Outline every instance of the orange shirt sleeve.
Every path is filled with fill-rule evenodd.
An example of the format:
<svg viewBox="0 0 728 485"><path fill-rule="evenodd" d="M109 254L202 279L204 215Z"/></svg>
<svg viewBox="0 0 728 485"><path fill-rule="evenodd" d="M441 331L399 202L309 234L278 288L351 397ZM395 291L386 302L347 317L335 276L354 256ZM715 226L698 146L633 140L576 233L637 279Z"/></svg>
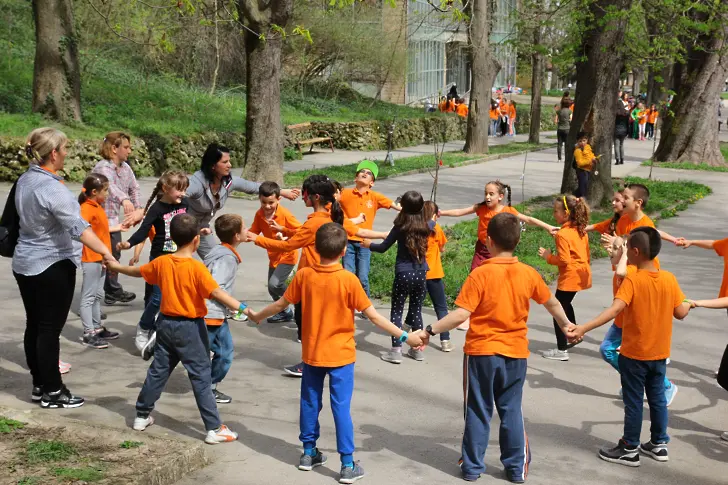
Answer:
<svg viewBox="0 0 728 485"><path fill-rule="evenodd" d="M260 213L256 212L252 225L250 226L248 230L253 233L257 234L261 234L262 230L260 218L261 219Z"/></svg>
<svg viewBox="0 0 728 485"><path fill-rule="evenodd" d="M627 275L624 279L619 287L615 296L615 299L619 299L628 305L632 302L634 295L634 283L632 279L633 275Z"/></svg>
<svg viewBox="0 0 728 485"><path fill-rule="evenodd" d="M380 193L376 193L376 198L378 206L378 208L388 209L392 207L393 201Z"/></svg>
<svg viewBox="0 0 728 485"><path fill-rule="evenodd" d="M478 282L471 273L466 279L460 292L455 302L456 306L464 309L472 313L477 309L483 297L483 291Z"/></svg>
<svg viewBox="0 0 728 485"><path fill-rule="evenodd" d="M713 248L717 255L724 257L728 252L728 238L720 240L718 240L714 241L713 246Z"/></svg>
<svg viewBox="0 0 728 485"><path fill-rule="evenodd" d="M359 230L359 227L349 220L351 219L345 218L343 222L343 228L344 228L346 232L348 237L355 237Z"/></svg>
<svg viewBox="0 0 728 485"><path fill-rule="evenodd" d="M602 221L598 223L594 224L594 230L602 234L605 234L609 232L609 228L612 222L611 218Z"/></svg>
<svg viewBox="0 0 728 485"><path fill-rule="evenodd" d="M671 274L672 279L673 293L673 309L676 308L684 302L682 301L686 298L680 287L678 282L674 275Z"/></svg>
<svg viewBox="0 0 728 485"><path fill-rule="evenodd" d="M161 258L158 258L148 263L140 266L141 275L144 280L151 285L157 285L159 280L158 273L158 265Z"/></svg>
<svg viewBox="0 0 728 485"><path fill-rule="evenodd" d="M309 269L305 268L297 272L286 290L283 296L287 302L294 304L298 304L301 300L302 287L303 279L305 276L305 272Z"/></svg>
<svg viewBox="0 0 728 485"><path fill-rule="evenodd" d="M315 233L304 223L295 234L289 239L285 241L271 239L258 236L255 241L256 245L265 249L273 250L281 252L286 252L295 250L313 244L315 241Z"/></svg>
<svg viewBox="0 0 728 485"><path fill-rule="evenodd" d="M210 272L204 267L200 267L195 273L196 292L205 299L209 299L212 292L218 288L219 288L219 284L215 281Z"/></svg>
<svg viewBox="0 0 728 485"><path fill-rule="evenodd" d="M358 280L352 278L347 292L349 300L348 305L349 308L353 308L361 312L372 305L370 300L367 296L361 284Z"/></svg>
<svg viewBox="0 0 728 485"><path fill-rule="evenodd" d="M552 265L556 265L560 268L566 268L571 261L570 252L570 247L568 239L559 231L555 237L556 250L557 250L556 254L552 253L547 262Z"/></svg>
<svg viewBox="0 0 728 485"><path fill-rule="evenodd" d="M436 225L435 228L436 236L436 240L438 244L441 251L447 242L447 238L442 229L439 225Z"/></svg>
<svg viewBox="0 0 728 485"><path fill-rule="evenodd" d="M543 304L547 302L551 297L551 293L548 287L541 276L534 269L533 274L533 278L534 286L531 298L533 300L539 304Z"/></svg>

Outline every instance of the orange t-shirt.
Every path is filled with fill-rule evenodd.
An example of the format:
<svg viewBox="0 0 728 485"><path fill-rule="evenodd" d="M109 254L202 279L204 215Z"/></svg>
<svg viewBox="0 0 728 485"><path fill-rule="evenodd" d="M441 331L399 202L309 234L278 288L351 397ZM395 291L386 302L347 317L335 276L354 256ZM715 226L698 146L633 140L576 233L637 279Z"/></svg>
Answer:
<svg viewBox="0 0 728 485"><path fill-rule="evenodd" d="M666 271L651 272L646 270L638 270L635 274L627 276L620 287L615 298L621 300L628 305L623 312L623 326L621 354L631 359L648 361L665 359L670 356L670 352L674 309L680 305L685 298L674 275Z"/></svg>
<svg viewBox="0 0 728 485"><path fill-rule="evenodd" d="M728 296L728 258L725 256L728 255L728 238L726 239L718 240L713 243L713 248L718 255L724 258L724 270L722 282L719 294L719 298L723 297Z"/></svg>
<svg viewBox="0 0 728 485"><path fill-rule="evenodd" d="M510 119L513 121L515 121L517 112L516 111L516 107L512 105L508 105L508 107L509 111L508 111Z"/></svg>
<svg viewBox="0 0 728 485"><path fill-rule="evenodd" d="M111 250L111 243L109 229L109 222L104 209L96 202L87 198L81 206L80 214L82 218L86 220L90 225L93 231L100 240ZM102 256L84 245L82 251L82 262L98 262L102 261Z"/></svg>
<svg viewBox="0 0 728 485"><path fill-rule="evenodd" d="M438 108L440 112L446 112L447 110L447 106L448 102L446 100L439 103Z"/></svg>
<svg viewBox="0 0 728 485"><path fill-rule="evenodd" d="M628 235L634 229L638 227L650 227L655 228L654 222L646 215L645 215L637 221L633 221L627 214L623 214L617 223L615 231L617 236L623 236ZM660 269L660 263L658 257L653 260L658 270Z"/></svg>
<svg viewBox="0 0 728 485"><path fill-rule="evenodd" d="M594 230L602 234L606 234L610 232L609 231L613 218L609 218L593 225L594 226Z"/></svg>
<svg viewBox="0 0 728 485"><path fill-rule="evenodd" d="M647 122L652 124L656 123L657 117L658 119L659 114L658 110L648 110L647 121Z"/></svg>
<svg viewBox="0 0 728 485"><path fill-rule="evenodd" d="M542 278L535 269L518 261L518 257L506 258L495 257L484 261L482 265L469 274L456 300L455 305L471 312L469 328L466 335L464 350L465 355L501 355L513 358L527 358L530 354L528 349L527 324L531 298L541 305L550 299L551 293Z"/></svg>
<svg viewBox="0 0 728 485"><path fill-rule="evenodd" d="M436 223L433 230L429 235L426 256L426 261L429 268L426 274L426 279L438 279L444 277L444 272L441 260L441 253L442 249L446 243L447 239L441 227Z"/></svg>
<svg viewBox="0 0 728 485"><path fill-rule="evenodd" d="M453 100L448 100L446 104L446 107L445 112L449 112L448 113L456 111L455 110L455 104Z"/></svg>
<svg viewBox="0 0 728 485"><path fill-rule="evenodd" d="M509 213L517 216L519 213L516 209L511 206L502 206L503 208L499 211L491 210L484 204L476 208L475 214L479 217L478 232L478 238L484 245L487 237L487 230L490 220L496 215L500 213Z"/></svg>
<svg viewBox="0 0 728 485"><path fill-rule="evenodd" d="M468 112L469 110L467 105L463 103L457 105L456 109L456 113L461 117L466 117L468 116Z"/></svg>
<svg viewBox="0 0 728 485"><path fill-rule="evenodd" d="M496 108L491 107L489 111L489 116L491 120L497 120L499 117L499 110Z"/></svg>
<svg viewBox="0 0 728 485"><path fill-rule="evenodd" d="M616 297L619 287L624 279L619 277L615 272L613 276L613 295ZM613 322L617 327L622 328L623 313L619 313ZM633 265L627 265L627 276L637 273L637 267Z"/></svg>
<svg viewBox="0 0 728 485"><path fill-rule="evenodd" d="M568 222L555 234L556 254L551 255L547 262L558 267L559 273L557 288L563 291L580 291L590 288L592 284L592 277L590 263L590 255L588 235L580 235L577 229Z"/></svg>
<svg viewBox="0 0 728 485"><path fill-rule="evenodd" d="M277 224L288 230L283 234L289 236L295 233L302 225L289 210L279 204L276 209L273 219ZM298 261L298 250L283 252L272 250L268 250L269 266L275 268L280 264L286 264L295 265ZM249 230L254 233L260 234L269 239L276 239L276 235L266 220L262 208L256 212L252 225Z"/></svg>
<svg viewBox="0 0 728 485"><path fill-rule="evenodd" d="M160 286L161 294L161 303L160 312L165 315L173 317L183 317L191 319L203 318L209 313L204 299L209 299L212 292L219 286L203 263L192 258L179 257L173 254L159 256L152 261L140 267L142 277L148 284Z"/></svg>
<svg viewBox="0 0 728 485"><path fill-rule="evenodd" d="M362 311L372 305L357 276L345 270L341 264L325 265L315 264L297 272L284 294L284 299L293 304L301 303L302 313L301 327L302 359L308 365L320 367L339 367L356 362L354 310Z"/></svg>
<svg viewBox="0 0 728 485"><path fill-rule="evenodd" d="M356 188L347 188L341 191L341 197L339 202L347 219L358 217L363 212L367 219L356 227L363 229L373 229L373 224L378 208L389 209L393 204L392 200L377 192L367 189L362 193ZM362 241L362 238L354 236L348 238L353 241Z"/></svg>

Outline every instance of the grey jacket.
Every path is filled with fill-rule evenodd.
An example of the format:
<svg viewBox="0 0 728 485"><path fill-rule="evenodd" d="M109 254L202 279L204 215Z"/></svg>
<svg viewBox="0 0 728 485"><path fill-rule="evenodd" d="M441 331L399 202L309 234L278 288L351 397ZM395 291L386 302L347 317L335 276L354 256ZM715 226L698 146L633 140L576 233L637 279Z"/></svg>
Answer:
<svg viewBox="0 0 728 485"><path fill-rule="evenodd" d="M223 208L228 197L232 191L239 191L251 194L257 194L259 189L260 184L235 176L228 176L222 180L221 188L219 194L219 204L215 206L215 199L211 192L209 182L202 171L198 171L189 177L189 186L186 193L189 204L188 213L196 217L203 228L210 226L210 222L215 215L217 211Z"/></svg>
<svg viewBox="0 0 728 485"><path fill-rule="evenodd" d="M229 247L222 245L216 245L205 258L204 263L212 275L213 279L220 285L220 288L229 293L233 293L239 261L237 256ZM223 319L227 317L228 311L226 307L214 300L207 300L207 304L208 312L205 318L214 319Z"/></svg>

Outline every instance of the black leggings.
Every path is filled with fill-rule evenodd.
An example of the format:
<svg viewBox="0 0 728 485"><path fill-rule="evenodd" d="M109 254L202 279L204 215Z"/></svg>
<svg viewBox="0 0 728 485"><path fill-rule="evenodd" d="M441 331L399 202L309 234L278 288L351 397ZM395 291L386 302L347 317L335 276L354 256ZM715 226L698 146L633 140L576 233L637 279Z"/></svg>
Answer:
<svg viewBox="0 0 728 485"><path fill-rule="evenodd" d="M572 323L576 323L574 311L572 304L572 302L577 292L571 291L565 291L557 289L555 293L556 298L561 304L568 320ZM567 350L568 346L568 342L566 336L555 319L553 321L557 343L557 348L560 350Z"/></svg>
<svg viewBox="0 0 728 485"><path fill-rule="evenodd" d="M564 153L566 150L566 146L568 134L568 130L557 130L557 148L558 160L561 161L562 159L562 143L564 146Z"/></svg>
<svg viewBox="0 0 728 485"><path fill-rule="evenodd" d="M423 323L421 310L426 294L426 270L419 270L415 271L396 272L393 284L390 319L397 327L401 328L404 310L405 300L409 297L409 305L405 321L412 330L419 330L423 328ZM402 345L398 338L392 337L392 347L401 347Z"/></svg>
<svg viewBox="0 0 728 485"><path fill-rule="evenodd" d="M728 391L728 346L727 346L722 357L718 373L717 379L720 386L724 389Z"/></svg>
<svg viewBox="0 0 728 485"><path fill-rule="evenodd" d="M55 263L39 274L31 276L14 273L26 312L26 328L24 336L24 348L34 387L41 387L44 392L54 392L61 389L62 381L59 369L60 335L68 316L74 292L76 275L76 265L70 260L66 259Z"/></svg>

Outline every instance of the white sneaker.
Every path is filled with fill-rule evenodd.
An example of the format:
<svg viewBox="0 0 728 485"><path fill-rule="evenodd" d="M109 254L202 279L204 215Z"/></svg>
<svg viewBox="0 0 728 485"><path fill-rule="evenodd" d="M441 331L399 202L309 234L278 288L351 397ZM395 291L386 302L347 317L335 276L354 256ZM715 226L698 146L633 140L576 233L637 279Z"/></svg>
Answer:
<svg viewBox="0 0 728 485"><path fill-rule="evenodd" d="M210 444L215 444L236 441L238 438L238 433L231 431L227 426L223 424L218 430L212 430L208 431L205 439L205 443Z"/></svg>
<svg viewBox="0 0 728 485"><path fill-rule="evenodd" d="M237 312L233 313L231 311L231 314L229 318L235 321L244 322L248 320L248 319L247 315L243 314L240 314L239 318Z"/></svg>
<svg viewBox="0 0 728 485"><path fill-rule="evenodd" d="M451 352L453 348L450 340L443 340L439 343L441 343L441 351L446 352Z"/></svg>
<svg viewBox="0 0 728 485"><path fill-rule="evenodd" d="M402 360L402 354L401 347L397 348L393 348L386 352L381 355L381 359L386 362L394 364L401 364Z"/></svg>
<svg viewBox="0 0 728 485"><path fill-rule="evenodd" d="M728 441L728 432L723 432L721 435L721 439L725 441Z"/></svg>
<svg viewBox="0 0 728 485"><path fill-rule="evenodd" d="M137 431L142 431L153 424L154 424L154 418L150 415L145 418L143 417L135 417L133 425L133 429Z"/></svg>
<svg viewBox="0 0 728 485"><path fill-rule="evenodd" d="M149 331L142 329L138 324L136 330L135 342L135 346L140 353L141 353L147 343L149 339Z"/></svg>
<svg viewBox="0 0 728 485"><path fill-rule="evenodd" d="M564 351L556 349L550 349L552 350L542 351L542 357L552 360L565 361L569 361L569 356L568 351L564 350Z"/></svg>

